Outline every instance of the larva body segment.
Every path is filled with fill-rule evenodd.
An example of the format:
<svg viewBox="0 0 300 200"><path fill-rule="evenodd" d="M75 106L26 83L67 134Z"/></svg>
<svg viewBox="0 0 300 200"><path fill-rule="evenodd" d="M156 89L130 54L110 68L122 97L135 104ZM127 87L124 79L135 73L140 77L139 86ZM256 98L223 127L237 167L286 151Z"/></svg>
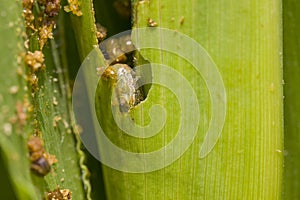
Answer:
<svg viewBox="0 0 300 200"><path fill-rule="evenodd" d="M101 76L105 78L109 77L114 80L114 90L112 100L112 102L116 102L118 103L120 112L125 113L125 112L129 112L129 110L140 102L142 98L142 93L138 87L137 83L139 79L136 75L135 71L127 65L125 64L114 64L116 65L109 66Z"/></svg>

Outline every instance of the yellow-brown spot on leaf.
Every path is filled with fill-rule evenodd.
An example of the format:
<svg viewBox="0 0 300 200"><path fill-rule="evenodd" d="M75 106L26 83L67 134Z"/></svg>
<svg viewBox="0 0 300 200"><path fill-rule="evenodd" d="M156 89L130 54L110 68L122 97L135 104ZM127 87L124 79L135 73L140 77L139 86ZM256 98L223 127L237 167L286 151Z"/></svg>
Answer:
<svg viewBox="0 0 300 200"><path fill-rule="evenodd" d="M49 200L72 200L72 192L68 189L60 189L60 186L56 186L58 187L54 190L53 191L47 192L47 196L46 199Z"/></svg>
<svg viewBox="0 0 300 200"><path fill-rule="evenodd" d="M12 132L12 124L10 123L5 123L3 124L3 128L4 134L7 134L5 135L10 136Z"/></svg>
<svg viewBox="0 0 300 200"><path fill-rule="evenodd" d="M106 37L107 35L107 29L103 26L98 23L96 23L96 28L97 30L96 35L99 42L103 41Z"/></svg>
<svg viewBox="0 0 300 200"><path fill-rule="evenodd" d="M44 144L41 138L33 136L31 137L30 137L27 143L30 155L30 160L33 161L37 160L43 156L44 152Z"/></svg>
<svg viewBox="0 0 300 200"><path fill-rule="evenodd" d="M39 28L39 41L40 49L42 49L48 40L49 39L53 39L53 32L54 22L50 21L52 22L46 23L40 27Z"/></svg>
<svg viewBox="0 0 300 200"><path fill-rule="evenodd" d="M55 155L52 155L48 153L44 153L44 155L43 155L50 165L50 166L58 162L58 161Z"/></svg>
<svg viewBox="0 0 300 200"><path fill-rule="evenodd" d="M30 29L35 30L33 23L34 19L35 19L33 13L32 9L33 11L34 0L22 0L23 11L22 15L25 21L25 26Z"/></svg>
<svg viewBox="0 0 300 200"><path fill-rule="evenodd" d="M33 16L32 10L28 9L23 9L23 14L22 14L25 20L25 26L28 28L32 28L30 29L35 30L34 25L32 23L34 19L34 14Z"/></svg>
<svg viewBox="0 0 300 200"><path fill-rule="evenodd" d="M37 71L43 67L44 67L44 53L43 55L42 51L39 51L31 52L29 50L25 56L25 63L31 68L33 72Z"/></svg>
<svg viewBox="0 0 300 200"><path fill-rule="evenodd" d="M19 91L19 87L17 86L11 86L9 90L9 91L11 94L15 94Z"/></svg>
<svg viewBox="0 0 300 200"><path fill-rule="evenodd" d="M109 67L105 68L107 67L101 67L97 68L97 74L102 76L100 77L103 78L105 80L112 79L116 80L117 76L117 73L115 69L110 66Z"/></svg>
<svg viewBox="0 0 300 200"><path fill-rule="evenodd" d="M81 13L79 6L80 8L80 2L79 4L78 0L68 0L69 5L65 6L64 5L64 10L67 12L73 12L71 13L78 16L82 16L82 11Z"/></svg>
<svg viewBox="0 0 300 200"><path fill-rule="evenodd" d="M57 101L56 97L53 97L53 105L56 106L58 105L58 101Z"/></svg>
<svg viewBox="0 0 300 200"><path fill-rule="evenodd" d="M53 127L57 127L57 122L59 122L62 118L59 116L55 116L53 119Z"/></svg>
<svg viewBox="0 0 300 200"><path fill-rule="evenodd" d="M180 25L183 25L185 17L183 16L182 15L179 21Z"/></svg>
<svg viewBox="0 0 300 200"><path fill-rule="evenodd" d="M61 7L60 2L60 0L49 0L51 1L47 1L45 5L45 11L46 15L50 16L48 17L53 17L57 16Z"/></svg>
<svg viewBox="0 0 300 200"><path fill-rule="evenodd" d="M45 6L47 2L47 0L37 0L37 2L41 5Z"/></svg>
<svg viewBox="0 0 300 200"><path fill-rule="evenodd" d="M22 5L24 9L28 9L31 10L33 8L34 0L23 0L22 3Z"/></svg>
<svg viewBox="0 0 300 200"><path fill-rule="evenodd" d="M22 103L23 102L18 101L16 104L16 108L15 108L16 110L17 120L19 123L22 128L26 123L27 116L26 111L28 106L27 105Z"/></svg>
<svg viewBox="0 0 300 200"><path fill-rule="evenodd" d="M149 18L147 23L149 27L157 27L158 25L158 23L153 20L154 19Z"/></svg>
<svg viewBox="0 0 300 200"><path fill-rule="evenodd" d="M32 86L34 90L38 90L38 86L37 88L38 84L38 77L34 74L32 74L28 76L27 79L27 80L31 86Z"/></svg>

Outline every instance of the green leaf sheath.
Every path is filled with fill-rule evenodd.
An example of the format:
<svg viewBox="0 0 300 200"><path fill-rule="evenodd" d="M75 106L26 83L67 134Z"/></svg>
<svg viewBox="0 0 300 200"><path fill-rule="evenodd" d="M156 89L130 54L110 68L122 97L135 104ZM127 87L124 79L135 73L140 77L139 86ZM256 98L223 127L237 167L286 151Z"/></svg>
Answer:
<svg viewBox="0 0 300 200"><path fill-rule="evenodd" d="M299 143L300 141L300 100L299 89L300 79L299 81L300 73L300 37L299 39L300 31L299 27L300 21L300 15L299 11L300 7L299 2L294 0L283 1L283 47L284 75L285 84L284 89L285 102L284 106L285 112L285 121L284 119L285 127L285 162L284 185L284 193L283 195L284 199L298 199L300 194L299 188L300 172L300 163L299 159L300 147Z"/></svg>
<svg viewBox="0 0 300 200"><path fill-rule="evenodd" d="M77 16L70 13L70 18L76 39L77 47L79 51L80 60L83 61L85 58L90 52L98 43L96 36L96 30L94 14L93 6L92 1L88 0L89 1L81 1L80 8L81 12L83 13L82 16Z"/></svg>
<svg viewBox="0 0 300 200"><path fill-rule="evenodd" d="M1 89L1 107L3 108L1 112L1 125L4 129L1 133L0 140L2 159L8 169L8 175L11 180L13 188L18 199L44 199L46 192L55 190L59 185L61 189L69 189L73 195L73 199L86 199L86 196L82 180L82 173L79 161L77 142L73 133L72 135L73 128L72 117L70 114L70 95L69 84L67 78L67 66L61 62L60 54L57 48L57 40L49 40L43 49L46 68L37 72L38 81L38 90L23 90L27 84L25 76L17 76L17 66L25 73L29 70L25 69L24 59L21 54L27 53L24 47L24 39L25 29L23 26L24 22L21 16L22 10L21 1L15 2L7 2L1 1L2 14L1 21L1 39L3 59L1 59L1 82L3 87ZM51 172L44 177L39 177L30 172L30 168L29 153L27 147L27 143L29 136L35 132L36 128L40 131L40 135L44 142L46 152L56 156L58 162L52 166ZM25 94L32 104L35 115L27 113L27 120L23 129L18 122L12 125L12 129L11 134L9 131L10 121L15 115L16 102L23 102ZM37 43L37 34L32 35L28 35L29 41L29 50L33 52L40 49ZM18 86L19 90L16 95L11 94L10 86ZM59 37L56 32L54 36ZM38 125L33 126L34 122ZM19 66L16 65L19 60Z"/></svg>
<svg viewBox="0 0 300 200"><path fill-rule="evenodd" d="M93 49L98 48L98 42L96 36L96 30L93 6L93 2L89 0L85 1L80 1L80 11L82 12L82 16L77 16L71 13L62 13L60 18L61 28L64 34L64 40L62 44L62 53L64 60L64 62L68 64L69 76L72 82L75 80L78 70L84 60L89 54ZM90 155L86 150L84 151L80 150L81 146L79 144L77 145L80 155L80 163L82 166L83 176L83 180L87 191L88 198L99 199L104 199L105 195L101 172L101 164ZM89 72L85 76L89 81ZM65 5L68 3L64 0L62 4ZM96 69L90 73L95 74ZM83 90L81 95L86 94ZM87 86L87 89L91 88ZM85 166L87 165L89 169ZM77 139L79 140L79 136Z"/></svg>
<svg viewBox="0 0 300 200"><path fill-rule="evenodd" d="M59 185L61 189L69 189L72 193L73 197L77 199L85 199L85 192L83 187L81 169L79 162L80 159L77 151L76 144L77 143L73 132L72 122L70 114L70 96L68 88L69 86L66 77L67 73L66 66L63 67L60 62L57 50L56 52L55 42L51 41L49 45L45 46L43 51L45 55L46 70L44 74L41 74L40 83L40 89L35 100L37 108L39 112L37 118L40 124L42 135L45 145L45 149L51 154L55 155L58 161L53 167L54 171L48 175L43 179L34 177L34 182L36 186L40 188L42 195L46 189L46 191L53 190ZM61 120L57 121L55 127L55 117L61 117Z"/></svg>
<svg viewBox="0 0 300 200"><path fill-rule="evenodd" d="M170 165L160 170L148 173L137 174L125 173L104 166L104 173L108 200L117 199L220 199L281 199L283 160L283 126L282 53L281 31L282 31L281 1L255 0L251 1L243 0L238 2L230 0L216 1L192 0L193 1L153 0L150 1L136 1L134 8L134 26L137 28L149 26L149 19L155 21L159 27L168 28L188 35L203 46L217 65L225 85L227 96L227 114L222 134L213 150L202 160L199 156L199 151L209 124L211 113L211 106L209 92L202 77L187 61L167 52L149 49L141 51L141 55L150 62L161 63L172 67L186 78L197 93L199 108L200 122L195 140L183 156ZM142 152L150 152L161 148L171 142L176 133L180 119L180 112L174 107L178 106L178 102L172 93L162 87L153 85L145 101L132 110L132 115L136 123L150 123L147 113L152 105L157 103L163 106L169 114L164 129L154 136L147 139L136 139L116 131L109 117L106 121L108 129L107 134L114 143L129 151ZM174 146L174 150L179 147Z"/></svg>
<svg viewBox="0 0 300 200"><path fill-rule="evenodd" d="M23 41L21 34L24 30L21 15L22 9L20 4L14 1L0 1L1 12L0 23L0 43L2 46L0 50L1 54L0 65L1 70L0 77L1 82L0 93L0 108L1 112L0 117L0 148L1 164L5 170L0 172L1 186L2 190L0 195L1 199L13 199L17 198L27 200L31 200L38 199L38 195L36 194L30 178L29 164L26 141L26 128L22 129L16 124L11 124L10 119L14 117L16 104L18 100L22 100L24 94L23 87L25 86L20 77L17 76L17 70L18 66L17 62L18 54L23 51ZM9 91L12 86L17 86L19 91L17 94L13 94ZM4 185L11 185L11 190L6 190ZM10 182L3 182L6 180ZM12 196L9 194L15 194Z"/></svg>
<svg viewBox="0 0 300 200"><path fill-rule="evenodd" d="M39 33L25 27L22 15L22 0L10 1L0 0L0 42L1 46L0 72L0 186L1 190L0 199L14 199L35 200L44 199L47 192L58 188L71 190L74 200L95 199L120 200L170 199L174 200L223 199L297 199L299 195L300 163L297 155L300 153L299 138L300 97L298 93L299 77L300 41L299 36L300 4L295 0L243 0L239 1L229 0L215 1L199 0L182 1L166 0L132 0L132 14L131 19L128 10L118 10L114 1L97 0L93 2L89 0L71 1L80 7L73 13L67 0L61 0L61 10L56 19L57 26L53 33L54 39L49 39L42 49L46 68L35 71L39 83L33 87L26 76L30 71L25 62L24 56L28 50L32 52L40 50ZM188 134L197 133L193 142L182 156L169 165L151 172L135 173L122 172L100 164L83 150L77 130L71 103L72 94L69 86L73 84L79 67L92 50L96 50L88 61L100 67L105 66L105 61L99 49L96 34L95 18L101 25L106 26L108 37L130 27L130 19L135 30L142 27L167 28L177 33L185 34L198 43L208 52L222 77L226 92L226 119L221 135L211 152L203 158L200 157L200 151L213 115L212 94L205 79L188 60L172 53L157 49L143 49L135 54L139 64L152 62L152 69L137 75L142 79L146 74L156 75L153 79L162 81L170 79L163 70L153 63L159 63L170 67L187 80L197 96L197 108L189 105L190 115L185 117L180 107L181 102L185 103L192 97L187 95L181 100L169 89L157 84L147 85L147 98L131 109L128 115L136 123L142 126L154 123L151 120L161 119L161 113L156 113L150 118L152 105L161 105L165 110L167 118L163 128L151 137L143 138L133 137L121 131L112 115L111 110L120 108L117 99L110 100L117 82L111 77L102 78L99 82L95 98L95 106L99 123L112 143L128 152L145 153L154 152L169 144L173 145L172 152L162 152L163 157L161 163L165 162L184 146ZM46 152L55 156L58 162L52 165L50 173L43 177L37 176L30 171L31 164L27 144L28 138L35 133L43 139ZM199 116L198 128L188 127L184 130L186 135L180 135L180 143L175 146L172 142L181 127L181 122L190 123L194 121ZM178 89L180 94L186 94L186 87L178 80L169 81L169 85ZM27 101L29 105L25 107L27 119L23 126L19 115L21 111L18 105ZM150 40L155 44L163 45L168 38L159 39L148 37L141 40ZM36 17L44 8L35 1L33 13ZM138 162L132 164L148 167L143 156L137 157ZM99 147L99 154L112 158L116 156ZM89 80L96 71L84 70L84 79ZM121 169L132 161L126 158L118 161ZM196 54L192 47L184 49L188 55L203 56ZM34 25L37 30L43 24L35 18ZM94 83L87 81L85 86L89 91ZM181 40L173 41L179 48L183 46ZM118 113L115 119L122 119L123 113ZM283 78L285 102L283 106ZM101 182L103 177L106 196ZM283 164L285 154L285 170ZM141 130L141 136L146 133ZM285 112L283 121L283 107Z"/></svg>

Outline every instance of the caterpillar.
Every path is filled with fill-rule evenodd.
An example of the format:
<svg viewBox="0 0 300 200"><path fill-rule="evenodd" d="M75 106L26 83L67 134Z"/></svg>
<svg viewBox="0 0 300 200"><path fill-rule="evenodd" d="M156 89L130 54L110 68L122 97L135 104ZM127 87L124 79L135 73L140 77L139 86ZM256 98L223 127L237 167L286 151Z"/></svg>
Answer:
<svg viewBox="0 0 300 200"><path fill-rule="evenodd" d="M124 113L129 111L132 107L136 105L143 100L143 94L140 88L138 88L138 84L139 78L136 74L135 71L126 64L121 64L117 63L119 64L112 65L106 68L102 75L105 79L109 78L114 80L115 81L114 85L113 102L118 104L120 112Z"/></svg>

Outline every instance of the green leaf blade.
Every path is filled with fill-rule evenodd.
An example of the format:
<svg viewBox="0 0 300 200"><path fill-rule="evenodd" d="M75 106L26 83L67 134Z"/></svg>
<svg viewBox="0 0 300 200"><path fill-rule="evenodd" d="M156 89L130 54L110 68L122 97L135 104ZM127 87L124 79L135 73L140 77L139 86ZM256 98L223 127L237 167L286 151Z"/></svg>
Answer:
<svg viewBox="0 0 300 200"><path fill-rule="evenodd" d="M284 187L283 199L295 199L299 196L300 164L298 156L300 151L299 144L300 139L299 135L300 129L299 125L300 115L300 97L298 93L299 89L300 61L299 57L300 53L299 48L300 43L299 36L299 26L300 18L298 10L299 10L299 2L292 0L283 1L283 24L284 22L283 31L283 44L284 50L283 54L284 68L284 79L285 83L284 87L285 91L285 102L284 106L285 112L285 121L284 119L285 127L285 154Z"/></svg>
<svg viewBox="0 0 300 200"><path fill-rule="evenodd" d="M124 173L108 168L104 168L108 199L124 199L130 197L137 199L259 199L281 199L283 159L283 129L282 68L281 55L282 51L281 36L281 1L244 1L240 2L224 1L220 2L212 1L175 2L171 1L140 1L135 8L135 28L148 26L149 19L153 19L161 27L172 29L186 34L201 44L208 52L218 67L223 78L227 94L227 114L222 135L213 150L203 159L199 159L199 151L210 120L210 100L203 80L193 72L189 64L172 55L159 51L146 50L141 52L144 57L152 62L167 64L185 75L200 96L198 100L204 116L200 122L198 134L193 144L182 157L169 166L154 172L142 174L134 174ZM131 150L139 146L144 150L158 149L159 144L166 145L170 141L172 134L178 130L172 121L166 124L174 127L165 132L166 136L157 136L153 143L139 140L131 145ZM152 104L151 98L158 98L160 104L165 105L175 103L171 96L162 90L152 87L144 104ZM177 116L171 119L177 121L180 116L176 112L171 116ZM139 121L144 115L142 114L134 120Z"/></svg>

